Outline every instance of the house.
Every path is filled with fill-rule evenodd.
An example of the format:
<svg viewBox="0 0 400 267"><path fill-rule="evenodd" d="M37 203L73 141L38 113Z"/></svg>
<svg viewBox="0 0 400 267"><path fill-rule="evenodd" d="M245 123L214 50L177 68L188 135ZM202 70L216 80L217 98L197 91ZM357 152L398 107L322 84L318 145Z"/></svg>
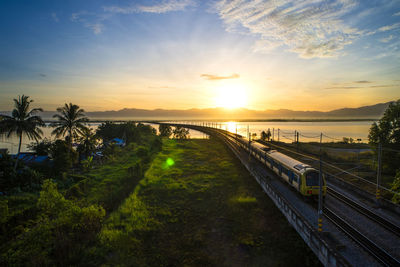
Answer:
<svg viewBox="0 0 400 267"><path fill-rule="evenodd" d="M44 164L49 162L50 161L50 157L46 155L44 156L39 156L32 152L21 152L18 157L18 159L22 161L26 164L28 165L33 164ZM16 156L17 155L12 156L15 158Z"/></svg>
<svg viewBox="0 0 400 267"><path fill-rule="evenodd" d="M121 147L125 146L126 144L124 140L119 138L115 138L111 140L110 143L110 144L114 144Z"/></svg>

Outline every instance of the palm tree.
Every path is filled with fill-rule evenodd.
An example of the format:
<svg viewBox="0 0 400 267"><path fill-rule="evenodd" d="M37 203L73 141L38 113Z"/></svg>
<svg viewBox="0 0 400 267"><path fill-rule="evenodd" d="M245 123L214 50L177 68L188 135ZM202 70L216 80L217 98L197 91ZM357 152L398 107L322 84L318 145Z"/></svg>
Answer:
<svg viewBox="0 0 400 267"><path fill-rule="evenodd" d="M98 144L98 138L95 134L92 129L88 128L86 128L83 132L82 136L79 138L79 142L78 151L87 158L91 153L95 151Z"/></svg>
<svg viewBox="0 0 400 267"><path fill-rule="evenodd" d="M31 140L38 141L43 133L39 127L46 125L43 121L40 116L34 115L38 112L44 111L40 108L34 108L30 110L30 104L34 100L29 100L29 96L21 95L23 96L18 96L18 99L14 99L14 108L10 116L5 115L1 115L0 126L0 134L6 135L8 139L11 135L16 134L19 138L19 143L17 156L14 167L14 170L16 170L20 153L23 135L25 135Z"/></svg>
<svg viewBox="0 0 400 267"><path fill-rule="evenodd" d="M66 104L62 107L57 108L57 111L61 114L56 114L52 117L59 120L51 125L56 128L51 132L58 138L67 134L69 144L71 150L72 147L73 139L78 137L78 136L83 134L83 133L87 128L84 124L89 121L85 115L83 110L77 105L71 103Z"/></svg>

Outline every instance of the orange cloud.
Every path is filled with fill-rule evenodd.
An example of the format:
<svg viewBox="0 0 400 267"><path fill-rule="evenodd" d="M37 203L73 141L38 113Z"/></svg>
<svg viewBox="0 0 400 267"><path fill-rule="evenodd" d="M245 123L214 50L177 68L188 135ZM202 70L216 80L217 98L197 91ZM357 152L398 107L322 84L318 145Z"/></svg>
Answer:
<svg viewBox="0 0 400 267"><path fill-rule="evenodd" d="M218 80L231 79L235 79L240 78L240 75L235 73L229 76L221 76L209 74L202 74L200 75L201 77L206 79L209 80Z"/></svg>

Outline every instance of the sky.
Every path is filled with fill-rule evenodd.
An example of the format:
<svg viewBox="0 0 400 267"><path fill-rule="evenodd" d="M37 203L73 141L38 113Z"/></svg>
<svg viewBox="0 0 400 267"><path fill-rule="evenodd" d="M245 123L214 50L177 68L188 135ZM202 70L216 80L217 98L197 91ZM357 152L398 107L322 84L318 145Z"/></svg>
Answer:
<svg viewBox="0 0 400 267"><path fill-rule="evenodd" d="M13 103L12 99L22 94L29 95L34 101L33 106L52 111L67 102L77 104L87 111L118 110L123 108L166 109L210 108L217 107L234 108L241 107L259 110L274 109L315 110L327 111L344 107L357 107L400 99L400 0L334 0L330 1L310 0L301 1L273 0L234 1L176 0L119 1L107 0L34 1L2 0L0 6L0 110L11 110Z"/></svg>

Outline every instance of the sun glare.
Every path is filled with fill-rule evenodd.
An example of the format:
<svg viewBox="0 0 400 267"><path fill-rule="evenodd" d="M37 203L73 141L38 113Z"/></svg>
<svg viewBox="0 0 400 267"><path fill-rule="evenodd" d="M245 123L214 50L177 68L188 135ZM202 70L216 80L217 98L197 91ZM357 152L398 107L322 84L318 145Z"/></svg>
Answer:
<svg viewBox="0 0 400 267"><path fill-rule="evenodd" d="M246 90L242 87L238 85L227 85L217 89L218 91L215 101L217 107L229 108L230 109L243 107L247 105L247 97Z"/></svg>

